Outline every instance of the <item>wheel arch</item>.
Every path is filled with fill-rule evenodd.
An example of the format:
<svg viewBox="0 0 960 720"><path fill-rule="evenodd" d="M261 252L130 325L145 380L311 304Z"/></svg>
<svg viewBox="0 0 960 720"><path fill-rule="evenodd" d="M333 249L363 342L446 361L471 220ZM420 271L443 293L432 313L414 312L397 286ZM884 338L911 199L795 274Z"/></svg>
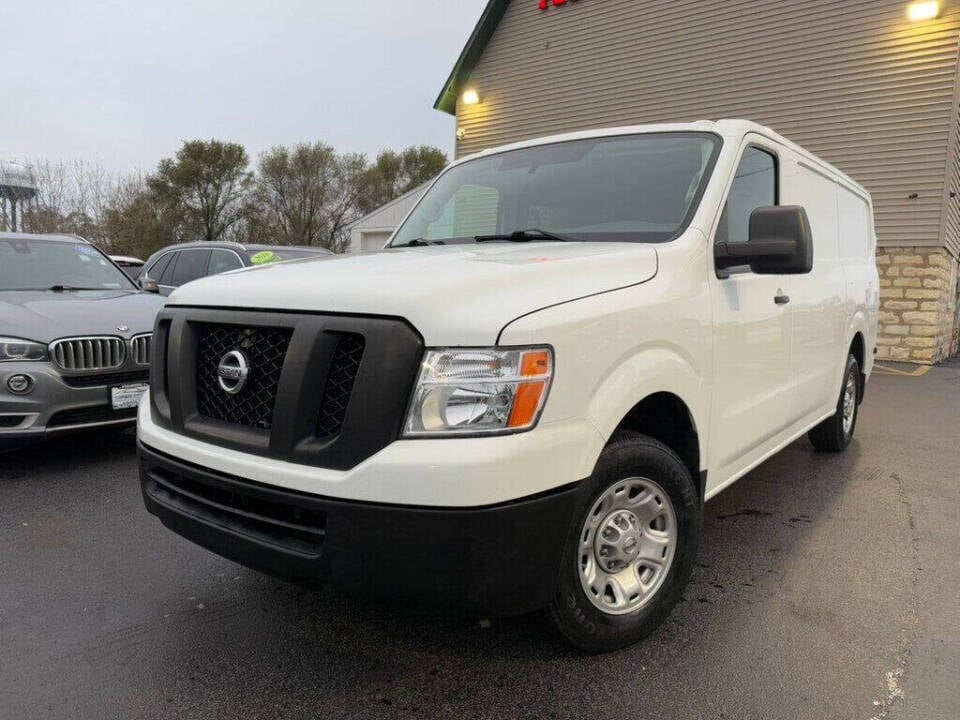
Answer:
<svg viewBox="0 0 960 720"><path fill-rule="evenodd" d="M634 432L654 438L673 450L688 468L702 498L705 492L706 477L701 462L701 447L700 436L695 419L686 402L677 394L666 391L659 391L646 396L631 408L614 430L614 435L621 431Z"/></svg>
<svg viewBox="0 0 960 720"><path fill-rule="evenodd" d="M858 389L858 401L862 402L864 396L867 376L866 361L866 341L864 335L860 330L855 331L852 339L848 347L848 354L852 354L857 361L859 366Z"/></svg>
<svg viewBox="0 0 960 720"><path fill-rule="evenodd" d="M591 394L587 416L607 443L619 429L639 432L661 441L677 453L690 470L702 493L705 480L702 475L706 468L707 431L711 388L693 357L676 347L649 346L627 356L608 373Z"/></svg>

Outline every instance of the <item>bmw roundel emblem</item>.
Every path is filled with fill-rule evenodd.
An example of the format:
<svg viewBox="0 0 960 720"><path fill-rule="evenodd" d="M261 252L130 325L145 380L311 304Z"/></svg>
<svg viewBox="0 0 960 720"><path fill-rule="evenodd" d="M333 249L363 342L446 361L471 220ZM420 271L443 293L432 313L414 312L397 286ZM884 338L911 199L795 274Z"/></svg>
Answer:
<svg viewBox="0 0 960 720"><path fill-rule="evenodd" d="M129 332L130 328L128 326L124 325L118 325L115 329L119 332Z"/></svg>

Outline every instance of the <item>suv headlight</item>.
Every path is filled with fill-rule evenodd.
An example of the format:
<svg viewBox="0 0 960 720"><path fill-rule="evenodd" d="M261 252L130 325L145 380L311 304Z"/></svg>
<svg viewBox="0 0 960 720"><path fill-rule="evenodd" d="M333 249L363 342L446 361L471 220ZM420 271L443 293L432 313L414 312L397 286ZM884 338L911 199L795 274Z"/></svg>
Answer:
<svg viewBox="0 0 960 720"><path fill-rule="evenodd" d="M553 372L553 353L548 347L509 349L444 349L427 351L413 395L405 427L405 436L410 437L509 433L532 429L539 418L547 396Z"/></svg>
<svg viewBox="0 0 960 720"><path fill-rule="evenodd" d="M0 337L0 362L7 361L22 361L45 360L47 356L47 349L45 345L28 340L16 338Z"/></svg>

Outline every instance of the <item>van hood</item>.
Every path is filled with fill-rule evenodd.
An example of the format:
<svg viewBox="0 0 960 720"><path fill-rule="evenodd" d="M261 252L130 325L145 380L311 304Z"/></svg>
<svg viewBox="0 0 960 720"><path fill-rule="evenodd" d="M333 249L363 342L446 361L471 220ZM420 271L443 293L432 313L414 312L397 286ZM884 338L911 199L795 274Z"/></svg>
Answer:
<svg viewBox="0 0 960 720"><path fill-rule="evenodd" d="M151 332L158 312L163 307L163 299L151 294L110 290L57 292L56 291L0 291L0 336L23 338L43 343L66 337L105 335L128 338L136 334ZM120 331L119 327L127 327L127 331Z"/></svg>
<svg viewBox="0 0 960 720"><path fill-rule="evenodd" d="M657 272L657 254L653 246L624 243L580 243L532 242L521 245L509 243L457 245L390 249L374 253L335 256L263 266L199 280L177 289L168 300L168 304L323 312L403 317L419 331L428 345L489 345L495 343L502 328L515 319L539 309L650 280Z"/></svg>

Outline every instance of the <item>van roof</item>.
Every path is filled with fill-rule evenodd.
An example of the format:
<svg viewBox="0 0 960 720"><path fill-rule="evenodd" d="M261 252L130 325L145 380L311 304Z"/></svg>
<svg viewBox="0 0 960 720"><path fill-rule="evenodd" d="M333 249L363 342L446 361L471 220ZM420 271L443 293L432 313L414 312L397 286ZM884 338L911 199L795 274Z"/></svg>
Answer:
<svg viewBox="0 0 960 720"><path fill-rule="evenodd" d="M703 120L694 122L646 124L593 129L560 134L522 141L498 147L487 149L460 159L455 164L486 155L558 142L625 135L661 132L712 132L727 140L739 141L745 134L753 132L762 135L792 150L803 157L821 171L831 175L868 197L869 193L861 184L838 169L770 128L746 119L722 119L717 121Z"/></svg>

